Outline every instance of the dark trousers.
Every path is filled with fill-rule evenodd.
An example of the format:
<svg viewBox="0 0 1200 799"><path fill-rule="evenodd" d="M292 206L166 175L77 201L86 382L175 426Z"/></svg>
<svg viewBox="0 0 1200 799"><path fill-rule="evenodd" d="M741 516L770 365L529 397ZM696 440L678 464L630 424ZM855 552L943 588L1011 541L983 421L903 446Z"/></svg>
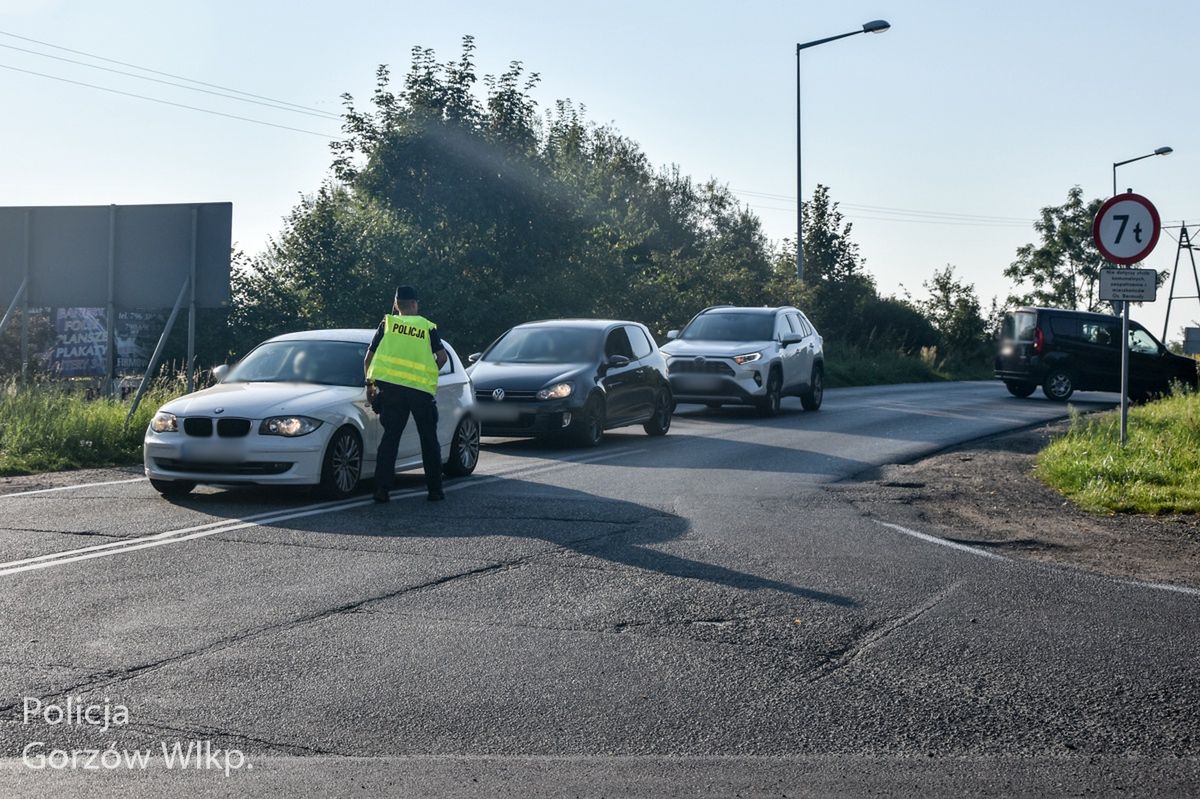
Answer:
<svg viewBox="0 0 1200 799"><path fill-rule="evenodd" d="M420 441L427 488L430 494L442 493L442 470L441 451L437 436L438 414L435 398L428 393L407 387L379 384L379 418L384 431L377 454L375 480L376 490L390 490L395 482L394 476L398 447L410 413L414 419Z"/></svg>

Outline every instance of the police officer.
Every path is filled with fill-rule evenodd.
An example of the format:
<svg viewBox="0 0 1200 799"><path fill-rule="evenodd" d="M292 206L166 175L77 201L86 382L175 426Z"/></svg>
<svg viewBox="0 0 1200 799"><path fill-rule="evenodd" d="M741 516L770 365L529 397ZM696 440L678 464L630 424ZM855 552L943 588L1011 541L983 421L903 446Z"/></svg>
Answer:
<svg viewBox="0 0 1200 799"><path fill-rule="evenodd" d="M448 358L435 324L420 315L417 292L412 286L402 285L397 288L394 298L393 313L386 316L380 325L367 352L365 363L369 400L379 416L384 432L377 452L374 501L387 503L394 481L395 465L399 443L410 413L415 421L420 441L429 501L443 500L441 450L437 434L438 415L436 404L438 372Z"/></svg>

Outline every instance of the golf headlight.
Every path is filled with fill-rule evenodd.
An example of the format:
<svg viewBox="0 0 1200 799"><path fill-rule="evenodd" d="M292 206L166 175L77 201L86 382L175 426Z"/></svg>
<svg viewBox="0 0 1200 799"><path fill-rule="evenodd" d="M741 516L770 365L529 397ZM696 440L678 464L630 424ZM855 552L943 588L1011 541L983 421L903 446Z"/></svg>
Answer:
<svg viewBox="0 0 1200 799"><path fill-rule="evenodd" d="M175 415L164 411L160 411L155 414L150 423L150 428L154 433L178 432L178 420Z"/></svg>
<svg viewBox="0 0 1200 799"><path fill-rule="evenodd" d="M560 399L568 397L573 393L573 387L571 383L559 383L541 390L536 395L538 400L543 400Z"/></svg>
<svg viewBox="0 0 1200 799"><path fill-rule="evenodd" d="M754 352L735 356L733 359L737 364L742 365L760 360L762 356L761 352Z"/></svg>
<svg viewBox="0 0 1200 799"><path fill-rule="evenodd" d="M323 423L319 420L302 416L285 416L281 417L274 417L266 419L260 424L259 435L275 435L287 437L296 437L306 435L316 430Z"/></svg>

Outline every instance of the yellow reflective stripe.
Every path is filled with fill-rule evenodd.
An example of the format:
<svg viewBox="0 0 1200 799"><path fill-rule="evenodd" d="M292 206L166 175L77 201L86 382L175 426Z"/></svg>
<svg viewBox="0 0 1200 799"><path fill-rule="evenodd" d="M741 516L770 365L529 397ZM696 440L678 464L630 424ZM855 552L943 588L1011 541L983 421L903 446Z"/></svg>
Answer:
<svg viewBox="0 0 1200 799"><path fill-rule="evenodd" d="M436 379L430 380L428 377L403 370L384 367L375 371L373 376L383 378L395 377L403 380L407 380L420 385L437 385ZM391 379L386 382L394 382Z"/></svg>
<svg viewBox="0 0 1200 799"><path fill-rule="evenodd" d="M375 358L381 360L386 363L391 364L425 374L436 376L438 374L438 370L425 364L406 359L379 353L377 351Z"/></svg>

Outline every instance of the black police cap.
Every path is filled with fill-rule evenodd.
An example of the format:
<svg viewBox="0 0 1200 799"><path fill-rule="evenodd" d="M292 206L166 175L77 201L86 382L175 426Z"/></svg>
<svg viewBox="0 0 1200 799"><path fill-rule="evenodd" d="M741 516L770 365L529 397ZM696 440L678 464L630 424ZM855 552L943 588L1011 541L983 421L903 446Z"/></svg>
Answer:
<svg viewBox="0 0 1200 799"><path fill-rule="evenodd" d="M395 294L395 299L397 302L408 301L418 301L419 299L416 289L410 285L401 285L397 287Z"/></svg>

